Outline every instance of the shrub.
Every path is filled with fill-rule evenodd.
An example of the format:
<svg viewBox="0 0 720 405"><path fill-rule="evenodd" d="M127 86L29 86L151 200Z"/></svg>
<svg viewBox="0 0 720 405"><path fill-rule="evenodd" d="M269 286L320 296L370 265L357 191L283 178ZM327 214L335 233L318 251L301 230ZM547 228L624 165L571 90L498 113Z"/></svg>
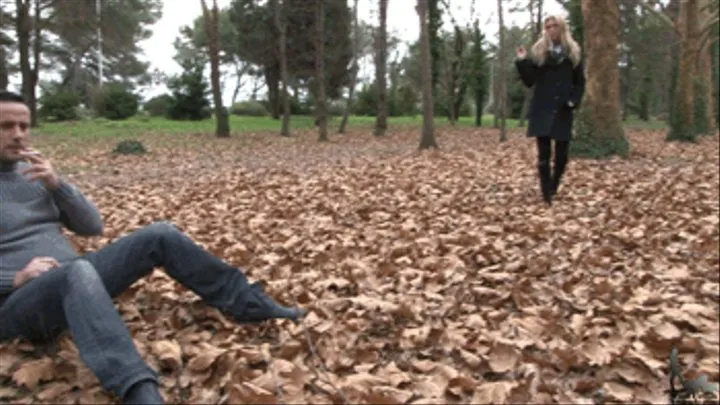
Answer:
<svg viewBox="0 0 720 405"><path fill-rule="evenodd" d="M141 155L146 153L147 151L143 144L139 141L135 140L123 140L118 143L112 153L126 155Z"/></svg>
<svg viewBox="0 0 720 405"><path fill-rule="evenodd" d="M138 97L123 86L117 84L113 84L101 90L97 106L97 111L99 115L110 120L124 120L133 116L138 112L139 102Z"/></svg>
<svg viewBox="0 0 720 405"><path fill-rule="evenodd" d="M259 101L248 100L236 103L231 107L231 114L239 116L243 116L264 117L269 115L269 113L265 106Z"/></svg>
<svg viewBox="0 0 720 405"><path fill-rule="evenodd" d="M345 108L345 104L347 104L343 101L332 101L328 103L328 105L327 112L329 117L336 117L341 116L344 114Z"/></svg>
<svg viewBox="0 0 720 405"><path fill-rule="evenodd" d="M40 115L43 119L59 121L69 121L79 119L78 108L81 102L80 97L75 93L63 90L59 90L52 93L45 94L40 98L41 107L39 111Z"/></svg>
<svg viewBox="0 0 720 405"><path fill-rule="evenodd" d="M152 117L163 117L167 115L170 106L172 102L172 96L168 94L164 94L152 98L143 105L143 109Z"/></svg>
<svg viewBox="0 0 720 405"><path fill-rule="evenodd" d="M196 61L188 61L185 65L182 74L170 78L168 82L168 87L172 93L171 99L167 111L167 117L172 120L186 120L197 121L207 119L211 117L211 113L209 109L210 104L207 97L209 92L209 85L204 76L204 63L201 59Z"/></svg>

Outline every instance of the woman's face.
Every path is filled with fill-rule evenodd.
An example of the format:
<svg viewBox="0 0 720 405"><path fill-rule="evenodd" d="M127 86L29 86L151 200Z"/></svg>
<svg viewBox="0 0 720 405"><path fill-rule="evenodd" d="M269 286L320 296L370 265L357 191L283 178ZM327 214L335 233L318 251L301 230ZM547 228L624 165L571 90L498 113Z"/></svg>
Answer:
<svg viewBox="0 0 720 405"><path fill-rule="evenodd" d="M549 36L553 42L558 42L560 39L560 30L558 22L554 18L550 18L545 21L544 27Z"/></svg>

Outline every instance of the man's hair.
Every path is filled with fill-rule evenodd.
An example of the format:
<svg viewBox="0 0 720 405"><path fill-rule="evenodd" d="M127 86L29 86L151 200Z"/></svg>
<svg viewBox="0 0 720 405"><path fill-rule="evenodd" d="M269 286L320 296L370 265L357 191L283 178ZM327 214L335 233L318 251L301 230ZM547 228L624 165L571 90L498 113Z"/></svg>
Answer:
<svg viewBox="0 0 720 405"><path fill-rule="evenodd" d="M4 90L0 90L0 102L16 102L25 104L25 100L23 96L19 94L10 91Z"/></svg>

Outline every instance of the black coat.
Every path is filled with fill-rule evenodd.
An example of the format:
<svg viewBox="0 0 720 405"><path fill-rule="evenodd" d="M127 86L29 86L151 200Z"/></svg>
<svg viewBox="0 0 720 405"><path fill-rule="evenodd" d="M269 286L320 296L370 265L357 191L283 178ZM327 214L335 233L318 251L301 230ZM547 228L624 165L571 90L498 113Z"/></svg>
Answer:
<svg viewBox="0 0 720 405"><path fill-rule="evenodd" d="M557 140L566 141L571 140L574 110L580 105L585 89L585 82L583 62L574 67L571 60L567 57L559 62L554 61L552 57L548 56L544 65L539 67L530 57L516 60L515 64L522 81L527 87L534 87L532 98L527 118L528 122L527 137L540 137L549 136ZM573 107L568 106L569 101L573 103Z"/></svg>

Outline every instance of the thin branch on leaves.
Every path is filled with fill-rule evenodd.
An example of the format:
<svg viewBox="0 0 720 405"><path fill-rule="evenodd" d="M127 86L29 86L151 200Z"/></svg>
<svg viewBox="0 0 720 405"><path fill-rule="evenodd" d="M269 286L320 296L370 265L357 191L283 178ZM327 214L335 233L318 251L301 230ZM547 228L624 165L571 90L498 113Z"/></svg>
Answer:
<svg viewBox="0 0 720 405"><path fill-rule="evenodd" d="M308 364L316 378L329 384L337 393L342 399L344 404L352 404L342 389L333 383L332 379L329 376L329 370L328 370L324 360L318 353L312 340L311 334L305 323L301 322L302 328L305 335L308 346L312 356L317 359L323 371L323 377L311 361ZM292 295L295 307L300 307L296 297ZM295 285L294 280L290 279L290 285ZM326 391L314 384L313 385L322 391Z"/></svg>
<svg viewBox="0 0 720 405"><path fill-rule="evenodd" d="M272 357L270 354L270 344L264 343L261 347L260 351L267 366L268 371L270 372L274 383L275 383L276 389L277 398L279 403L285 403L284 398L282 387L280 382L274 369L272 362Z"/></svg>

